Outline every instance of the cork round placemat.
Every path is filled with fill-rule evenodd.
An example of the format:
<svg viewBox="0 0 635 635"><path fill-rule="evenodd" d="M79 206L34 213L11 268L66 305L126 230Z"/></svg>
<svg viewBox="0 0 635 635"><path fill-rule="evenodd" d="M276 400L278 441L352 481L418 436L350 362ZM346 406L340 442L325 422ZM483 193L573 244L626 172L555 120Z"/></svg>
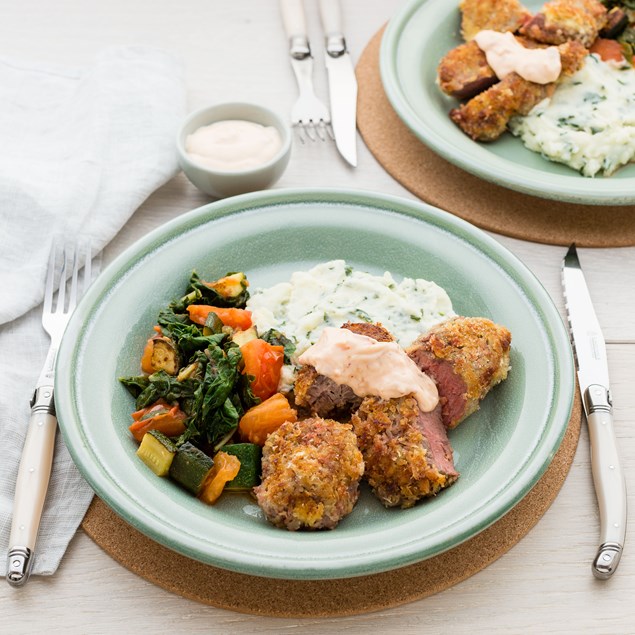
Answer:
<svg viewBox="0 0 635 635"><path fill-rule="evenodd" d="M257 577L213 567L185 557L153 541L126 523L100 499L95 497L82 523L82 528L92 540L126 568L158 586L187 598L220 608L257 615L281 617L327 617L353 615L387 608L424 598L449 588L473 575L495 561L524 537L552 504L565 479L573 460L580 432L581 412L578 392L564 438L549 467L531 491L508 513L484 531L453 549L427 560L399 569L377 574L344 579L299 581Z"/></svg>
<svg viewBox="0 0 635 635"><path fill-rule="evenodd" d="M371 40L359 59L356 70L358 85L357 123L362 137L370 151L389 174L420 199L452 213L481 228L512 237L545 244L568 245L574 242L581 247L619 247L635 245L635 206L585 206L534 197L507 189L483 180L464 171L443 159L422 143L405 125L394 111L384 91L379 71L379 52L383 28Z"/></svg>

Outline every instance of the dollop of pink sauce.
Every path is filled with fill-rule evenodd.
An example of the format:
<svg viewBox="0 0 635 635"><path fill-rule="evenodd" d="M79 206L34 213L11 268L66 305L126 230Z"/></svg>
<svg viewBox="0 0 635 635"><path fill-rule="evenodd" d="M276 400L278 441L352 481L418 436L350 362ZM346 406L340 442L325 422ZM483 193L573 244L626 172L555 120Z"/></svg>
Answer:
<svg viewBox="0 0 635 635"><path fill-rule="evenodd" d="M513 71L528 81L540 84L547 84L557 80L562 70L560 54L557 47L553 46L545 48L528 49L522 46L510 32L502 33L490 30L483 30L478 33L474 39L479 47L485 54L488 63L498 78L502 79Z"/></svg>
<svg viewBox="0 0 635 635"><path fill-rule="evenodd" d="M425 412L432 411L438 403L438 390L433 380L423 373L396 342L379 342L370 337L354 333L347 329L326 327L322 332L317 342L309 348L297 360L302 364L312 365L318 373L330 378L336 383L348 385L358 397L375 396L385 399L395 398L413 394L421 410Z"/></svg>

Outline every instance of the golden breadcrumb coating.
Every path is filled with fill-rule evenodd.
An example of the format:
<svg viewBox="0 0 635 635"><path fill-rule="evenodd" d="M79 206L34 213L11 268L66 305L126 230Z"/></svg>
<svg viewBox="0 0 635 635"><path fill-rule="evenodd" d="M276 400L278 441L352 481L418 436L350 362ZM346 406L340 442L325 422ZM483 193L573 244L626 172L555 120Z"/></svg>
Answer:
<svg viewBox="0 0 635 635"><path fill-rule="evenodd" d="M551 2L547 2L538 13L521 28L521 33L538 41L556 45L569 41L578 41L587 48L591 46L606 23L607 17L607 8L598 0L555 0Z"/></svg>
<svg viewBox="0 0 635 635"><path fill-rule="evenodd" d="M515 73L512 73L484 92L479 94L460 107L450 111L450 118L465 133L474 140L484 142L497 140L506 130L509 121L514 115L525 114L544 99L551 96L555 89L555 84L548 84L542 85L527 81Z"/></svg>
<svg viewBox="0 0 635 635"><path fill-rule="evenodd" d="M359 495L359 483L364 470L364 464L351 425L318 418L313 418L292 422L286 422L268 437L263 449L262 464L262 483L253 490L258 502L271 524L294 531L300 529L333 529L343 517L351 512Z"/></svg>
<svg viewBox="0 0 635 635"><path fill-rule="evenodd" d="M488 64L485 53L481 50L474 40L450 50L442 59L437 69L438 83L443 92L459 99L469 98L483 91L498 81L497 77L492 68Z"/></svg>
<svg viewBox="0 0 635 635"><path fill-rule="evenodd" d="M403 398L384 400L377 397L366 397L359 408L353 415L351 420L365 463L365 476L374 493L386 507L411 508L420 498L432 496L455 481L459 475L452 469L442 473L432 459L429 446L422 430L415 424L420 411L414 397L408 396Z"/></svg>
<svg viewBox="0 0 635 635"><path fill-rule="evenodd" d="M531 17L530 12L517 0L462 0L459 5L462 13L461 32L464 39L469 42L479 31L487 29L502 32L516 32L526 20Z"/></svg>

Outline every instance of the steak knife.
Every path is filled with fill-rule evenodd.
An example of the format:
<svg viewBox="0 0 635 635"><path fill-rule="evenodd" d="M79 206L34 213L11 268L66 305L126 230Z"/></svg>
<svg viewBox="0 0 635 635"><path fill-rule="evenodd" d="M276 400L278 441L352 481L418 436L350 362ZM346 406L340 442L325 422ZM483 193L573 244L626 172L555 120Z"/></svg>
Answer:
<svg viewBox="0 0 635 635"><path fill-rule="evenodd" d="M576 360L578 380L590 436L592 473L600 513L600 545L592 566L593 574L600 579L608 579L618 567L624 545L626 529L626 486L620 463L613 423L612 406L605 344L581 267L574 243L569 249L563 261L562 280L571 337Z"/></svg>
<svg viewBox="0 0 635 635"><path fill-rule="evenodd" d="M332 126L337 148L346 161L355 168L357 164L356 129L357 83L353 66L343 33L342 22L339 0L320 0L319 5L322 24L325 35L325 60L328 76Z"/></svg>

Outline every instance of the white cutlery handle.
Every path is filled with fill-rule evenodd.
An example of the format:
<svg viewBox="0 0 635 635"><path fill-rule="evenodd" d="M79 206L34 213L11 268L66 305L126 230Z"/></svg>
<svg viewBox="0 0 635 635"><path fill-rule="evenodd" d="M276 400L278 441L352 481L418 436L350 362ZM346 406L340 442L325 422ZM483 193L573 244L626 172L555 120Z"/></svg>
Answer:
<svg viewBox="0 0 635 635"><path fill-rule="evenodd" d="M307 39L307 31L305 15L303 7L302 0L280 0L280 5L283 22L286 33L289 39L300 37Z"/></svg>
<svg viewBox="0 0 635 635"><path fill-rule="evenodd" d="M25 583L29 575L41 517L51 472L57 423L52 406L53 386L45 386L36 390L36 397L28 427L17 476L7 566L7 581L14 586L20 586Z"/></svg>
<svg viewBox="0 0 635 635"><path fill-rule="evenodd" d="M604 579L610 577L617 567L625 541L627 509L625 480L621 467L613 425L613 418L609 411L597 410L586 415L590 435L592 474L599 508L600 520L600 546L592 567L595 576Z"/></svg>
<svg viewBox="0 0 635 635"><path fill-rule="evenodd" d="M319 6L321 19L326 38L332 35L342 35L343 31L343 25L339 0L319 0Z"/></svg>

